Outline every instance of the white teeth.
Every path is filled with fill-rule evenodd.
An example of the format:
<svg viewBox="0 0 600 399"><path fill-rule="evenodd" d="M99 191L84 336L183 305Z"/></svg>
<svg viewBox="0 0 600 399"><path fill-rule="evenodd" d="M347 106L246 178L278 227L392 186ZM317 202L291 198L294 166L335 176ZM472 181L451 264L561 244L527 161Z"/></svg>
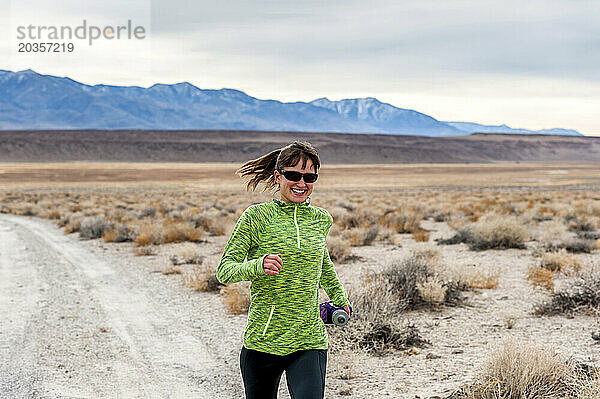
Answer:
<svg viewBox="0 0 600 399"><path fill-rule="evenodd" d="M302 194L306 191L305 190L301 190L291 189L294 193L301 194Z"/></svg>

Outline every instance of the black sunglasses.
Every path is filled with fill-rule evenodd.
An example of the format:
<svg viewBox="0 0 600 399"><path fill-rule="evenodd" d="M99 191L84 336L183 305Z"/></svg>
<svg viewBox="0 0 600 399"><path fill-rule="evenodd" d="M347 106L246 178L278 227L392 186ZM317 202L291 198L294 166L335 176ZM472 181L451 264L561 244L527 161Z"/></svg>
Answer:
<svg viewBox="0 0 600 399"><path fill-rule="evenodd" d="M305 183L314 183L318 178L318 174L316 173L303 173L295 171L288 171L280 169L279 172L283 174L286 179L290 181L297 182L301 180L303 178Z"/></svg>

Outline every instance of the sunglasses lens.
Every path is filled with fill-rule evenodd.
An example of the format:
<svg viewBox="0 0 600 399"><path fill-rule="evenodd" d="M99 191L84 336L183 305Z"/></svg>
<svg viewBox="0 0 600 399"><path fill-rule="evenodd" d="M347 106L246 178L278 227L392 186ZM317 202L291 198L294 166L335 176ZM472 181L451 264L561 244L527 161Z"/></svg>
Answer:
<svg viewBox="0 0 600 399"><path fill-rule="evenodd" d="M304 175L304 181L307 183L313 183L317 180L318 176L317 174L312 173L308 173Z"/></svg>
<svg viewBox="0 0 600 399"><path fill-rule="evenodd" d="M283 173L285 177L287 180L297 182L298 180L299 182L302 177L302 173L293 171L284 171Z"/></svg>

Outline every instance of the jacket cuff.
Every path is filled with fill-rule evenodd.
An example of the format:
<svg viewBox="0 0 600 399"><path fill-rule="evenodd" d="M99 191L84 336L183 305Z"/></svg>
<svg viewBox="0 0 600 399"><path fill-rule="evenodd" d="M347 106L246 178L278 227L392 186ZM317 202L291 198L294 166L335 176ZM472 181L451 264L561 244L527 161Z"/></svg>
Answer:
<svg viewBox="0 0 600 399"><path fill-rule="evenodd" d="M258 258L253 260L250 262L254 262L251 269L253 274L253 277L259 277L265 274L263 266L264 260L264 258L268 255L266 254Z"/></svg>

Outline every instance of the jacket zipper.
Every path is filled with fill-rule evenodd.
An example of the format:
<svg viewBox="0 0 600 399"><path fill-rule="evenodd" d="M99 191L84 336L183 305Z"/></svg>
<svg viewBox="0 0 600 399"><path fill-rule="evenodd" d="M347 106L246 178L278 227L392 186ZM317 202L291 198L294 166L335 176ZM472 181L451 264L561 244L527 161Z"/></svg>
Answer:
<svg viewBox="0 0 600 399"><path fill-rule="evenodd" d="M295 206L294 209L294 223L296 228L297 238L297 246L299 250L300 248L300 242L299 227L297 221L297 206ZM263 338L266 334L266 332L272 318L275 309L275 305L272 305L269 317L266 324L262 334Z"/></svg>
<svg viewBox="0 0 600 399"><path fill-rule="evenodd" d="M294 209L294 221L296 229L297 235L297 246L299 250L300 248L300 243L299 228L296 217L297 210L298 206L295 206Z"/></svg>

